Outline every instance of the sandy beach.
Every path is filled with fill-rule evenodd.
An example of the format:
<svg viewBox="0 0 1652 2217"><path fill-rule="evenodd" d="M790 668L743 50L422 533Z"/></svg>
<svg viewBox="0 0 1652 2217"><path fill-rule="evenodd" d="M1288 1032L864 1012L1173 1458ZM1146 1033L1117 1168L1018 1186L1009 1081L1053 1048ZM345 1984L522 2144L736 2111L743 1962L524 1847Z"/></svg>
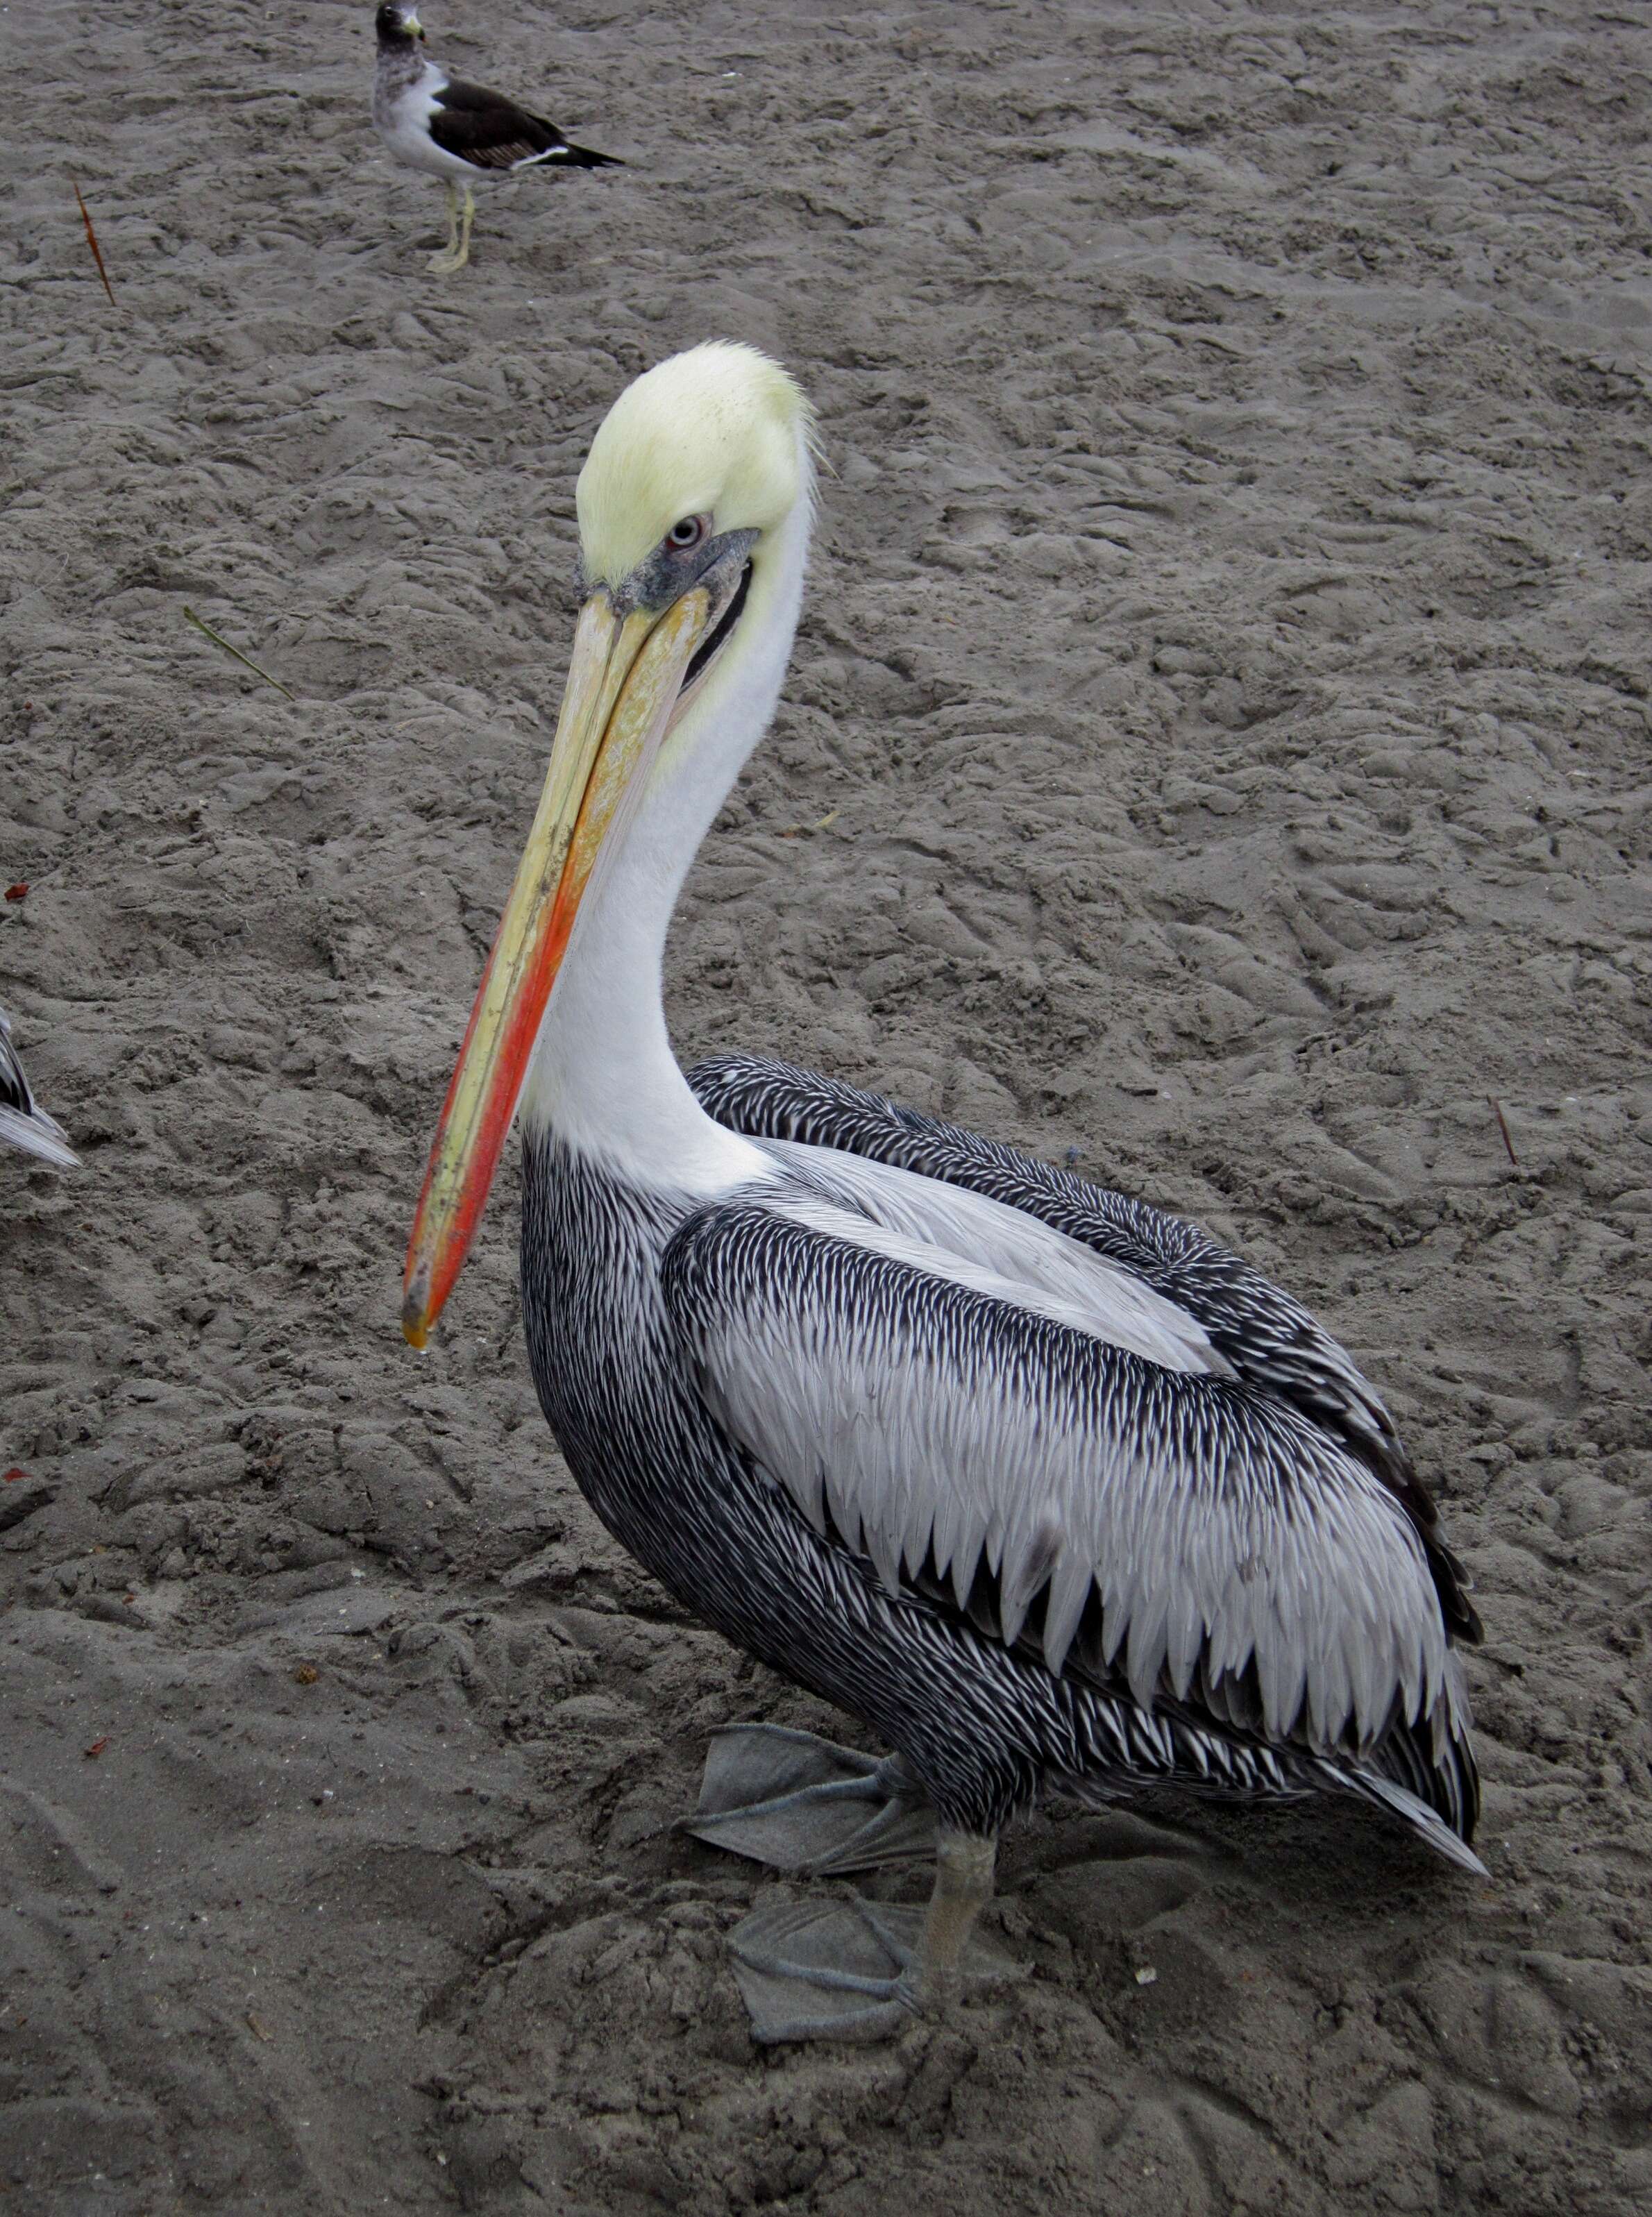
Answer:
<svg viewBox="0 0 1652 2217"><path fill-rule="evenodd" d="M371 132L372 9L363 0L14 0L0 28L19 123L0 238L0 993L33 1083L84 1158L70 1178L0 1159L1 2211L48 2217L442 2213L801 2217L1327 2217L1382 2212L1623 2217L1652 2200L1652 1392L1649 1386L1652 946L1652 225L1645 7L1077 0L873 8L428 0L431 48L629 166L517 180L481 196L471 268L433 278L441 189L392 168ZM841 1074L1197 1219L1308 1303L1382 1387L1475 1580L1487 1643L1468 1659L1486 1787L1480 1886L1352 1807L1231 1811L1168 1797L1109 1817L1049 1809L1007 1837L988 1935L1029 1976L882 2048L754 2048L721 1936L779 1883L678 1833L714 1728L750 1718L844 1728L685 1618L597 1525L539 1417L522 1344L512 1164L437 1343L420 1359L396 1331L399 1263L443 1085L542 775L574 612L572 481L607 404L641 367L708 336L750 339L789 363L817 404L828 471L807 605L782 711L693 872L667 981L683 1059L737 1045ZM280 681L290 701L215 647L186 609ZM71 182L91 211L114 298L99 285Z"/></svg>

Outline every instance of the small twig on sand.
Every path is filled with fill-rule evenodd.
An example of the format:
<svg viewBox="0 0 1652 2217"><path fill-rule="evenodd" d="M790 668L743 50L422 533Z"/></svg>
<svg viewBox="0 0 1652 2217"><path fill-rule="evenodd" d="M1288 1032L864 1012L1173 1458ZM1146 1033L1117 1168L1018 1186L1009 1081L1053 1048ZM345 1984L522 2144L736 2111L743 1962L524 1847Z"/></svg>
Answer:
<svg viewBox="0 0 1652 2217"><path fill-rule="evenodd" d="M776 835L781 838L793 839L824 830L836 821L841 813L841 809L834 809L816 822L799 824L780 830Z"/></svg>
<svg viewBox="0 0 1652 2217"><path fill-rule="evenodd" d="M114 297L90 213L77 182L71 180L71 185L83 219L90 247L111 306L115 305Z"/></svg>
<svg viewBox="0 0 1652 2217"><path fill-rule="evenodd" d="M297 697L287 688L232 645L199 617L191 608L185 607L183 613L188 621L215 645L295 705L300 705Z"/></svg>
<svg viewBox="0 0 1652 2217"><path fill-rule="evenodd" d="M1503 1111L1500 1103L1495 1098L1489 1097L1489 1104L1493 1108L1506 1150L1512 1165L1518 1170L1519 1167Z"/></svg>

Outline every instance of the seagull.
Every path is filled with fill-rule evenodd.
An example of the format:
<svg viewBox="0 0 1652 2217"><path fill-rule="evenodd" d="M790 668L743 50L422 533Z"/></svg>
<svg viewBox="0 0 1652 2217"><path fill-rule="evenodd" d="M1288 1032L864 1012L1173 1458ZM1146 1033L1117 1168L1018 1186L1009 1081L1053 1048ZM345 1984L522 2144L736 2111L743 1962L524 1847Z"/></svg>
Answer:
<svg viewBox="0 0 1652 2217"><path fill-rule="evenodd" d="M577 487L582 606L545 786L442 1110L406 1255L402 1330L422 1347L454 1285L517 1110L524 1150L521 1271L529 1358L541 1405L576 1482L605 1526L689 1610L777 1673L858 1719L890 1751L876 1757L779 1726L734 1726L714 1742L691 1830L787 1873L838 1874L920 1855L936 1865L926 1911L833 1895L757 1910L730 1937L757 2038L877 2037L961 1998L1003 1828L1046 1794L1099 1804L1166 1783L1234 1800L1335 1794L1396 1817L1441 1857L1471 1873L1479 1791L1457 1646L1480 1637L1463 1572L1376 1390L1302 1306L1191 1226L991 1140L780 1061L732 1057L685 1078L671 1053L662 1004L662 950L685 872L775 708L798 620L815 497L811 411L790 375L751 348L712 343L660 363L621 394L597 432Z"/></svg>
<svg viewBox="0 0 1652 2217"><path fill-rule="evenodd" d="M61 1127L36 1103L11 1039L11 1022L3 1010L0 1010L0 1140L60 1170L77 1167L77 1157L70 1150Z"/></svg>
<svg viewBox="0 0 1652 2217"><path fill-rule="evenodd" d="M449 244L427 265L433 273L450 275L467 265L474 209L472 181L478 176L556 165L587 169L623 165L618 158L572 145L554 125L491 90L449 77L422 51L425 34L411 0L386 0L376 13L377 56L373 103L374 123L387 148L398 161L444 180L449 223ZM462 205L457 188L464 181Z"/></svg>

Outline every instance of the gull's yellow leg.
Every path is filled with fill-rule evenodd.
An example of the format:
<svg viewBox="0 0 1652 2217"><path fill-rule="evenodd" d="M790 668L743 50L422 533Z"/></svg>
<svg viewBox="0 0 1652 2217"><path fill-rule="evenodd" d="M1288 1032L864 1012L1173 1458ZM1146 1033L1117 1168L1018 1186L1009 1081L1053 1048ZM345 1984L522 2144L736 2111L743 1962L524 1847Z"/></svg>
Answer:
<svg viewBox="0 0 1652 2217"><path fill-rule="evenodd" d="M428 260L427 267L433 274L449 274L461 267L467 257L468 225L467 221L466 251L460 250L460 205L455 182L449 178L444 182L449 230L448 244L442 250ZM467 188L467 201L470 197Z"/></svg>

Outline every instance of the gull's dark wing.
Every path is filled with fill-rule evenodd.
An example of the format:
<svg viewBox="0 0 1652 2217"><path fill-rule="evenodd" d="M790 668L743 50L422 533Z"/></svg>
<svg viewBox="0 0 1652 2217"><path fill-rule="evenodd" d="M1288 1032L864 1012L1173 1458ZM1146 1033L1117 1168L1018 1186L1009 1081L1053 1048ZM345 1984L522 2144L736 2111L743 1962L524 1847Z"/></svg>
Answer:
<svg viewBox="0 0 1652 2217"><path fill-rule="evenodd" d="M461 81L448 83L435 96L428 127L431 139L441 149L483 170L501 170L548 164L585 168L622 165L617 159L571 144L554 125L489 90Z"/></svg>

